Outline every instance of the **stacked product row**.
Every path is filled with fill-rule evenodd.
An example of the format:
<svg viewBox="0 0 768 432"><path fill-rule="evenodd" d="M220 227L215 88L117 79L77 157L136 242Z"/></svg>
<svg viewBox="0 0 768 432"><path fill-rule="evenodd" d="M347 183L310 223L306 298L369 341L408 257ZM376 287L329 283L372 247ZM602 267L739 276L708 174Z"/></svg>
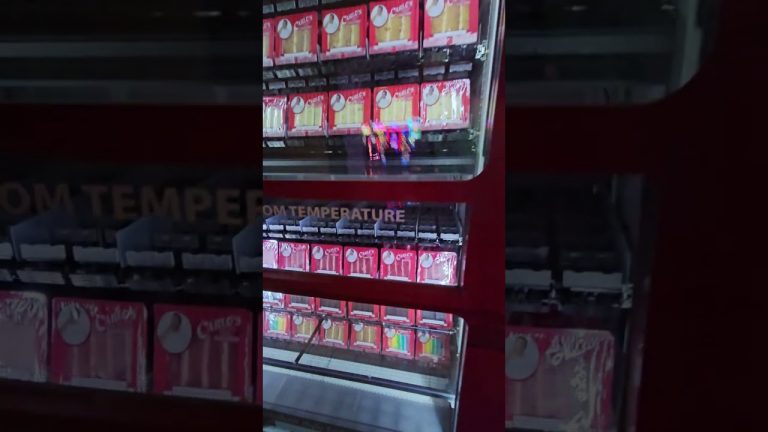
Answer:
<svg viewBox="0 0 768 432"><path fill-rule="evenodd" d="M397 127L416 126L423 130L462 129L469 127L470 117L470 82L467 78L458 80L399 85L375 87L372 93L370 88L364 88L297 94L285 96L263 96L263 137L284 137L358 134L366 127L371 128L371 123Z"/></svg>
<svg viewBox="0 0 768 432"><path fill-rule="evenodd" d="M350 7L324 10L320 13L311 11L267 19L263 20L263 66L295 64L361 56L419 49L420 45L425 48L476 43L478 39L479 0L386 0ZM423 15L423 28L420 24L422 16L421 4L424 8Z"/></svg>
<svg viewBox="0 0 768 432"><path fill-rule="evenodd" d="M454 323L452 314L402 308L292 295L263 291L264 317L263 335L268 338L308 342L333 347L421 361L433 364L447 364L451 357L451 340Z"/></svg>
<svg viewBox="0 0 768 432"><path fill-rule="evenodd" d="M458 284L458 266L462 240L461 229L453 209L448 207L428 208L424 207L404 212L402 222L385 222L384 218L374 219L352 220L348 217L324 217L314 216L296 217L280 215L272 216L265 221L263 239L263 268L390 280L454 286Z"/></svg>
<svg viewBox="0 0 768 432"><path fill-rule="evenodd" d="M150 317L143 303L56 297L49 299L42 294L32 292L0 291L0 378L6 378L96 388L237 401L251 401L253 397L252 359L253 339L253 320L251 312L243 309L162 304L153 305ZM153 348L151 381L147 369L147 347L151 343ZM149 322L154 324L148 335Z"/></svg>

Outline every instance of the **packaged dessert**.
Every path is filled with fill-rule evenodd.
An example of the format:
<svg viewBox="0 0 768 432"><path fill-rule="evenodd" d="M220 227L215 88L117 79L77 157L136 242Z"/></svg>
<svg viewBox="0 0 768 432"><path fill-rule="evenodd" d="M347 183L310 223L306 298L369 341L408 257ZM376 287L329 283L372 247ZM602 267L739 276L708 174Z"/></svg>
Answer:
<svg viewBox="0 0 768 432"><path fill-rule="evenodd" d="M408 359L414 358L415 352L415 331L411 329L387 325L383 325L383 337L382 354L390 356Z"/></svg>
<svg viewBox="0 0 768 432"><path fill-rule="evenodd" d="M353 302L347 302L347 313L349 318L353 318L367 320L379 320L380 316L380 307L377 305L365 303Z"/></svg>
<svg viewBox="0 0 768 432"><path fill-rule="evenodd" d="M262 43L263 53L263 67L274 66L274 21L271 19L265 19L262 21L263 27Z"/></svg>
<svg viewBox="0 0 768 432"><path fill-rule="evenodd" d="M418 282L423 283L457 286L457 270L458 256L456 252L444 251L419 250Z"/></svg>
<svg viewBox="0 0 768 432"><path fill-rule="evenodd" d="M301 312L313 312L315 309L315 298L313 297L289 294L285 294L284 297L285 308L292 311Z"/></svg>
<svg viewBox="0 0 768 432"><path fill-rule="evenodd" d="M292 95L289 97L288 118L288 136L321 136L325 134L327 123L327 105L328 94L323 92L318 93L308 93Z"/></svg>
<svg viewBox="0 0 768 432"><path fill-rule="evenodd" d="M340 348L347 348L348 343L349 327L348 320L328 317L322 320L319 336L319 344L329 346Z"/></svg>
<svg viewBox="0 0 768 432"><path fill-rule="evenodd" d="M386 323L405 325L413 325L415 322L415 309L380 305L381 313L381 320Z"/></svg>
<svg viewBox="0 0 768 432"><path fill-rule="evenodd" d="M291 339L300 342L305 342L309 340L319 325L319 319L314 316L298 314L294 314L291 321ZM316 334L311 343L318 343L317 335Z"/></svg>
<svg viewBox="0 0 768 432"><path fill-rule="evenodd" d="M612 394L614 375L615 343L614 338L609 332L600 330L519 327L509 326L506 331L505 352L506 396L506 417L514 422L517 417L547 418L553 429L593 431L610 430L613 424Z"/></svg>
<svg viewBox="0 0 768 432"><path fill-rule="evenodd" d="M274 20L275 27L274 31L276 35L274 44L275 64L280 65L304 63L317 61L318 14L312 11L304 12L276 18Z"/></svg>
<svg viewBox="0 0 768 432"><path fill-rule="evenodd" d="M423 130L458 129L469 127L470 101L470 79L460 79L459 80L423 83L421 87L421 99L420 110Z"/></svg>
<svg viewBox="0 0 768 432"><path fill-rule="evenodd" d="M50 382L85 387L141 392L146 390L146 371L147 309L140 303L82 299L76 298L55 298L52 302L52 326Z"/></svg>
<svg viewBox="0 0 768 432"><path fill-rule="evenodd" d="M371 117L371 89L364 89L340 90L329 92L330 109L328 111L329 135L355 134L359 134L363 125L370 123Z"/></svg>
<svg viewBox="0 0 768 432"><path fill-rule="evenodd" d="M287 96L262 96L263 137L284 137L286 129L286 121L285 117L287 104Z"/></svg>
<svg viewBox="0 0 768 432"><path fill-rule="evenodd" d="M367 5L360 5L351 7L328 10L323 11L322 16L321 45L321 58L326 60L362 56L366 55L366 38L368 26Z"/></svg>
<svg viewBox="0 0 768 432"><path fill-rule="evenodd" d="M266 239L262 240L263 244L263 248L262 263L263 268L278 269L278 241L273 239Z"/></svg>
<svg viewBox="0 0 768 432"><path fill-rule="evenodd" d="M344 249L344 275L357 277L378 278L378 250L376 247L362 246L346 246Z"/></svg>
<svg viewBox="0 0 768 432"><path fill-rule="evenodd" d="M330 315L342 317L347 317L347 305L346 301L340 300L329 299L319 298L315 298L315 311L320 314L325 315Z"/></svg>
<svg viewBox="0 0 768 432"><path fill-rule="evenodd" d="M48 374L48 300L43 294L31 292L5 291L0 291L0 378L40 382L46 382Z"/></svg>
<svg viewBox="0 0 768 432"><path fill-rule="evenodd" d="M353 322L351 325L349 339L349 349L374 353L378 353L381 352L381 346L382 328L381 324L370 322L364 322Z"/></svg>
<svg viewBox="0 0 768 432"><path fill-rule="evenodd" d="M416 250L388 248L382 248L381 257L381 278L388 280L409 281L416 282L417 260L417 254Z"/></svg>
<svg viewBox="0 0 768 432"><path fill-rule="evenodd" d="M431 47L469 44L477 42L478 38L479 16L479 0L426 0L424 10L424 40L422 45L426 48Z"/></svg>
<svg viewBox="0 0 768 432"><path fill-rule="evenodd" d="M309 244L303 243L281 241L279 244L278 268L284 270L300 271L305 272L309 271Z"/></svg>
<svg viewBox="0 0 768 432"><path fill-rule="evenodd" d="M389 0L370 2L369 49L370 54L390 53L418 49L419 45L419 2L415 0Z"/></svg>
<svg viewBox="0 0 768 432"><path fill-rule="evenodd" d="M291 330L291 314L288 312L265 310L264 313L263 334L267 337L283 339L289 339Z"/></svg>
<svg viewBox="0 0 768 432"><path fill-rule="evenodd" d="M285 308L285 298L284 294L276 292L268 291L262 291L262 305L266 308Z"/></svg>
<svg viewBox="0 0 768 432"><path fill-rule="evenodd" d="M386 125L396 125L403 126L407 125L409 120L417 120L419 117L419 84L407 84L405 85L398 85L378 87L374 89L374 96L373 117L374 121L382 123Z"/></svg>
<svg viewBox="0 0 768 432"><path fill-rule="evenodd" d="M322 244L313 244L312 249L310 267L312 273L332 274L339 275L343 274L343 265L342 261L343 249L342 245Z"/></svg>
<svg viewBox="0 0 768 432"><path fill-rule="evenodd" d="M252 335L253 321L251 312L243 309L198 306L158 304L154 308L155 331L154 336L154 392L160 394L185 396L237 401L251 401L253 393L251 376L252 366Z"/></svg>
<svg viewBox="0 0 768 432"><path fill-rule="evenodd" d="M432 331L424 329L418 329L417 333L415 353L416 359L437 364L445 364L449 362L450 356L450 335L446 333Z"/></svg>
<svg viewBox="0 0 768 432"><path fill-rule="evenodd" d="M416 325L421 327L440 328L453 328L453 315L449 313L437 312L432 311L416 310Z"/></svg>

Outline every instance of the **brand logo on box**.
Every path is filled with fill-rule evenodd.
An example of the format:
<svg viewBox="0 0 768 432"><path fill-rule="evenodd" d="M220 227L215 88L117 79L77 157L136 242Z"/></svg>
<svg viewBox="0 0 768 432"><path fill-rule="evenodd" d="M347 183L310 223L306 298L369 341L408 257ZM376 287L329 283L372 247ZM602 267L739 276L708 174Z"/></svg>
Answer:
<svg viewBox="0 0 768 432"><path fill-rule="evenodd" d="M403 252L401 253L397 253L394 258L398 261L412 260L415 255L415 252Z"/></svg>
<svg viewBox="0 0 768 432"><path fill-rule="evenodd" d="M11 298L0 303L0 320L6 321L17 322L15 323L23 322L25 318L42 318L42 313L43 311L41 302L34 299L26 298Z"/></svg>
<svg viewBox="0 0 768 432"><path fill-rule="evenodd" d="M325 253L332 254L338 254L341 252L341 248L339 247L327 247L329 248L325 248Z"/></svg>
<svg viewBox="0 0 768 432"><path fill-rule="evenodd" d="M316 104L320 104L323 102L324 96L325 95L317 95L319 96L315 96L306 100L306 103L312 105Z"/></svg>
<svg viewBox="0 0 768 432"><path fill-rule="evenodd" d="M357 93L347 97L347 101L352 102L360 102L364 101L366 93L365 91L361 91Z"/></svg>
<svg viewBox="0 0 768 432"><path fill-rule="evenodd" d="M200 322L197 327L197 334L198 338L203 339L208 338L213 333L223 330L236 328L241 326L242 322L241 318L235 314L227 317L213 320L205 320Z"/></svg>
<svg viewBox="0 0 768 432"><path fill-rule="evenodd" d="M375 254L376 251L372 249L367 250L359 251L358 252L358 256L361 258L372 258Z"/></svg>
<svg viewBox="0 0 768 432"><path fill-rule="evenodd" d="M342 23L354 22L359 21L359 19L362 15L362 9L357 9L352 12L342 17Z"/></svg>
<svg viewBox="0 0 768 432"><path fill-rule="evenodd" d="M395 98L401 98L406 97L413 96L415 92L415 88L411 87L407 87L409 88L402 89L395 92L394 95Z"/></svg>
<svg viewBox="0 0 768 432"><path fill-rule="evenodd" d="M91 309L95 317L95 321L96 329L100 331L104 331L108 328L116 325L122 322L128 321L132 321L136 319L136 313L135 308L131 307L125 308L118 306L109 314L100 314L96 306L92 306Z"/></svg>
<svg viewBox="0 0 768 432"><path fill-rule="evenodd" d="M303 17L297 21L295 22L294 27L298 28L308 26L312 24L314 18L311 14Z"/></svg>
<svg viewBox="0 0 768 432"><path fill-rule="evenodd" d="M396 6L391 9L391 13L394 14L399 14L406 11L410 10L413 6L413 2L410 0L405 2L400 5Z"/></svg>

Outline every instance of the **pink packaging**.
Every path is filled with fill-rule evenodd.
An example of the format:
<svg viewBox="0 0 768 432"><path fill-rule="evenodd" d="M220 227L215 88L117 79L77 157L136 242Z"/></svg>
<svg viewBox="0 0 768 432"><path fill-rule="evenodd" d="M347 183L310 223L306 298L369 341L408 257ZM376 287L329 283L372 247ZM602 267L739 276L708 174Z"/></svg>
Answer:
<svg viewBox="0 0 768 432"><path fill-rule="evenodd" d="M139 392L146 392L146 373L147 310L142 303L79 299L75 298L54 298L53 302L50 382L77 386Z"/></svg>
<svg viewBox="0 0 768 432"><path fill-rule="evenodd" d="M609 332L597 330L563 329L523 327L507 327L505 348L506 398L506 418L513 423L516 416L536 417L561 422L557 428L590 431L610 430L613 422L612 395L615 351L614 338Z"/></svg>
<svg viewBox="0 0 768 432"><path fill-rule="evenodd" d="M407 125L409 119L418 119L420 115L419 112L419 84L407 84L405 85L398 85L378 87L374 88L374 94L373 117L374 121L382 123L386 125L398 125L402 126Z"/></svg>
<svg viewBox="0 0 768 432"><path fill-rule="evenodd" d="M458 80L423 83L421 87L421 99L420 110L423 130L456 129L469 128L470 104L470 79L459 79Z"/></svg>
<svg viewBox="0 0 768 432"><path fill-rule="evenodd" d="M30 292L0 291L0 378L40 382L46 382L48 371L47 365L48 343L48 300L43 294Z"/></svg>
<svg viewBox="0 0 768 432"><path fill-rule="evenodd" d="M262 291L263 299L262 303L264 307L269 308L285 308L285 298L284 294L276 292L266 291Z"/></svg>
<svg viewBox="0 0 768 432"><path fill-rule="evenodd" d="M330 315L342 317L347 317L347 305L346 301L340 300L317 298L315 298L315 311L320 314L326 315Z"/></svg>
<svg viewBox="0 0 768 432"><path fill-rule="evenodd" d="M279 243L278 268L284 270L300 271L305 272L309 271L309 244L305 243L289 242L280 241Z"/></svg>
<svg viewBox="0 0 768 432"><path fill-rule="evenodd" d="M264 313L263 332L266 337L285 339L289 339L291 335L291 314L288 312L266 311Z"/></svg>
<svg viewBox="0 0 768 432"><path fill-rule="evenodd" d="M360 134L362 125L370 123L371 117L371 90L367 88L363 89L339 90L329 92L330 108L328 112L329 128L329 134L333 135L352 134Z"/></svg>
<svg viewBox="0 0 768 432"><path fill-rule="evenodd" d="M389 53L419 49L419 5L417 0L390 0L386 1L375 1L370 3L369 48L369 54Z"/></svg>
<svg viewBox="0 0 768 432"><path fill-rule="evenodd" d="M418 282L424 283L455 286L457 283L457 264L458 258L456 252L438 251L427 251L421 250L419 255Z"/></svg>
<svg viewBox="0 0 768 432"><path fill-rule="evenodd" d="M322 320L319 336L319 344L329 346L340 348L347 348L348 344L349 328L348 321L344 319L330 318L326 318Z"/></svg>
<svg viewBox="0 0 768 432"><path fill-rule="evenodd" d="M291 323L291 339L302 342L306 342L312 335L319 323L319 319L317 317L308 315L294 314ZM318 343L317 335L311 342L315 344Z"/></svg>
<svg viewBox="0 0 768 432"><path fill-rule="evenodd" d="M321 48L321 58L325 60L364 56L366 52L366 40L368 25L366 4L351 7L327 10L322 13Z"/></svg>
<svg viewBox="0 0 768 432"><path fill-rule="evenodd" d="M262 262L263 268L278 269L278 241L273 239L264 239L263 242L263 249Z"/></svg>
<svg viewBox="0 0 768 432"><path fill-rule="evenodd" d="M387 248L382 248L381 269L381 278L388 280L409 281L416 282L417 258L417 252L414 250L410 250Z"/></svg>
<svg viewBox="0 0 768 432"><path fill-rule="evenodd" d="M445 364L449 363L450 357L450 334L443 333L422 329L417 330L416 347L416 360L424 360L430 363L441 364Z"/></svg>
<svg viewBox="0 0 768 432"><path fill-rule="evenodd" d="M388 306L380 305L381 313L381 320L386 323L405 325L413 325L415 322L415 310L413 309L398 307Z"/></svg>
<svg viewBox="0 0 768 432"><path fill-rule="evenodd" d="M253 324L252 313L243 309L160 304L154 306L155 329L154 352L154 393L237 401L251 401L253 394L251 377L252 365L252 332Z"/></svg>
<svg viewBox="0 0 768 432"><path fill-rule="evenodd" d="M369 322L356 322L351 325L349 340L349 349L374 353L381 353L381 348L382 328L381 324Z"/></svg>
<svg viewBox="0 0 768 432"><path fill-rule="evenodd" d="M275 18L275 30L276 35L274 48L275 58L275 64L280 65L304 63L317 61L318 13L311 11Z"/></svg>
<svg viewBox="0 0 768 432"><path fill-rule="evenodd" d="M312 273L334 274L339 275L343 274L343 266L342 261L343 249L342 245L313 244L310 264Z"/></svg>
<svg viewBox="0 0 768 432"><path fill-rule="evenodd" d="M374 278L378 278L378 249L374 247L356 246L346 246L344 249L345 260L344 265L344 275L357 277Z"/></svg>
<svg viewBox="0 0 768 432"><path fill-rule="evenodd" d="M284 137L286 129L286 117L287 96L263 96L262 113L263 137Z"/></svg>
<svg viewBox="0 0 768 432"><path fill-rule="evenodd" d="M327 127L328 93L320 92L318 93L308 93L291 95L289 99L288 116L288 136L320 136L324 135Z"/></svg>
<svg viewBox="0 0 768 432"><path fill-rule="evenodd" d="M471 44L477 42L478 38L479 14L479 0L426 0L424 19L424 39L423 44L425 48L430 47Z"/></svg>
<svg viewBox="0 0 768 432"><path fill-rule="evenodd" d="M416 310L416 325L421 327L440 328L453 328L453 315L449 313L444 313L420 310Z"/></svg>
<svg viewBox="0 0 768 432"><path fill-rule="evenodd" d="M384 325L383 333L383 339L382 354L401 358L410 359L414 358L415 353L414 349L415 345L415 331L411 329L402 328L388 325Z"/></svg>
<svg viewBox="0 0 768 432"><path fill-rule="evenodd" d="M274 66L274 38L275 34L274 29L274 21L271 19L263 19L263 40L262 38L263 45L263 66L265 67Z"/></svg>
<svg viewBox="0 0 768 432"><path fill-rule="evenodd" d="M313 312L315 309L315 298L307 296L285 294L284 297L285 307L291 311L302 312Z"/></svg>
<svg viewBox="0 0 768 432"><path fill-rule="evenodd" d="M350 318L354 318L368 320L372 320L376 321L380 319L380 307L376 305L364 303L352 302L347 302L348 316Z"/></svg>

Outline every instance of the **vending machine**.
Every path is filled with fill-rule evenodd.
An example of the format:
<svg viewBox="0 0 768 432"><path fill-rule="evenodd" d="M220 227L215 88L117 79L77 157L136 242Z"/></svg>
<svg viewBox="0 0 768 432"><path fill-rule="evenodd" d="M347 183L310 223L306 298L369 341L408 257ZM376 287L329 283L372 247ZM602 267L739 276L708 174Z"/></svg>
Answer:
<svg viewBox="0 0 768 432"><path fill-rule="evenodd" d="M297 425L315 430L387 430L414 431L497 430L503 427L502 400L481 395L503 392L501 382L483 369L503 366L501 298L502 275L484 271L502 263L502 191L493 185L503 181L503 126L499 121L503 98L499 82L504 22L504 3L496 0L395 0L387 1L332 1L264 2L263 141L264 196L263 227L262 398L265 430L296 430Z"/></svg>

